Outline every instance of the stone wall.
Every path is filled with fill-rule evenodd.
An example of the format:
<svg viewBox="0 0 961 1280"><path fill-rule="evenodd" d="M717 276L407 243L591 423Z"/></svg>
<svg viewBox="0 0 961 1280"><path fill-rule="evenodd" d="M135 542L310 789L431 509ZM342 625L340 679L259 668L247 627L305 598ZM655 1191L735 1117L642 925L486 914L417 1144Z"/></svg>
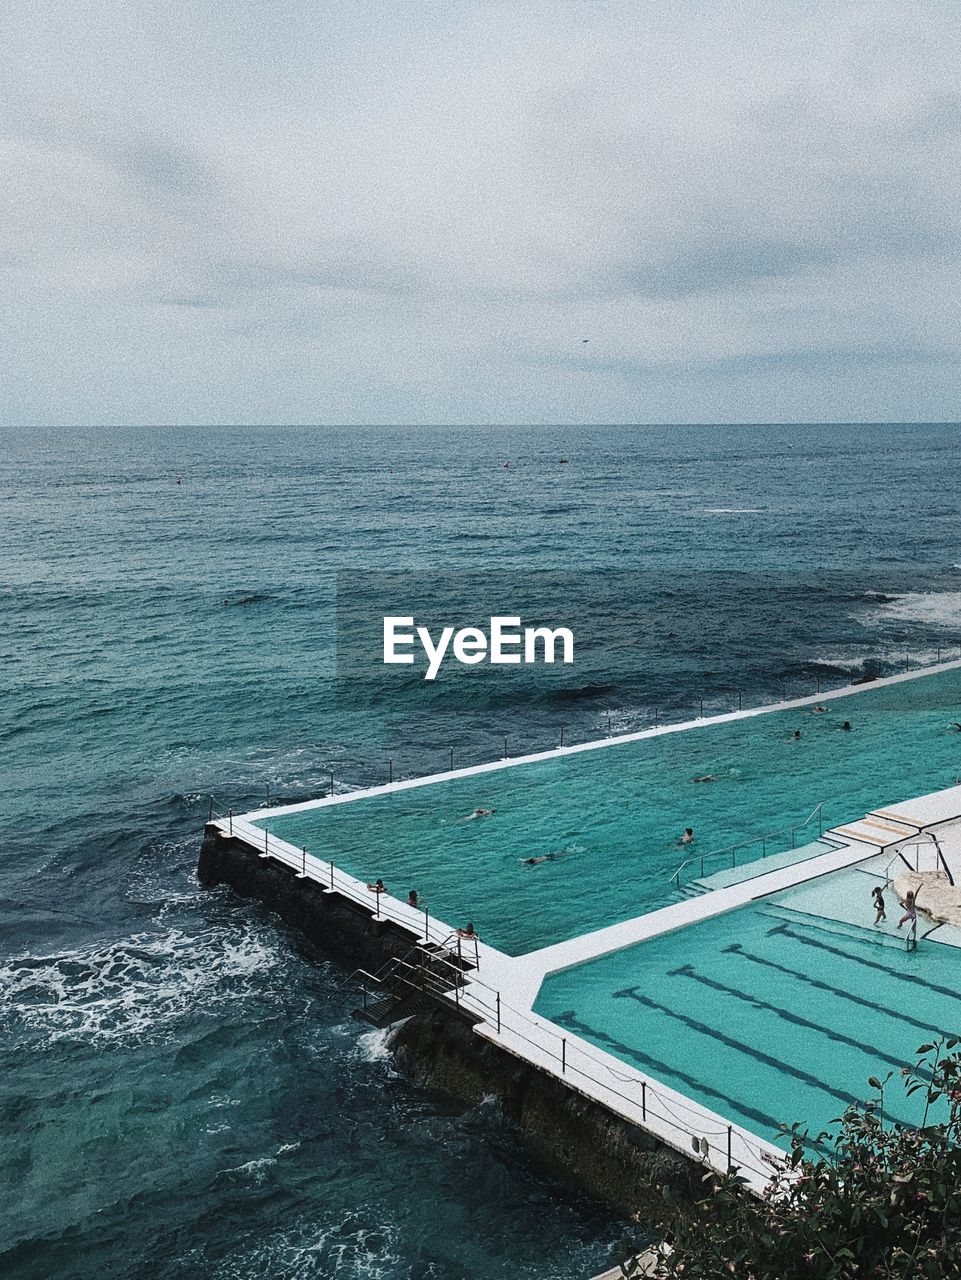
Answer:
<svg viewBox="0 0 961 1280"><path fill-rule="evenodd" d="M693 1196L700 1186L702 1167L543 1071L473 1033L473 1020L438 1000L425 1000L422 1012L395 1027L390 1040L399 1065L416 1081L470 1104L492 1096L498 1098L506 1116L517 1124L552 1171L573 1180L591 1193L654 1225L665 1216L665 1204L646 1190L647 1179L670 1184L680 1200ZM360 905L324 890L315 880L297 878L290 867L257 854L247 843L224 836L211 824L205 830L198 868L199 881L210 888L224 882L243 895L258 899L334 959L349 968L376 972L393 957L406 955L417 940L394 923L378 921Z"/></svg>

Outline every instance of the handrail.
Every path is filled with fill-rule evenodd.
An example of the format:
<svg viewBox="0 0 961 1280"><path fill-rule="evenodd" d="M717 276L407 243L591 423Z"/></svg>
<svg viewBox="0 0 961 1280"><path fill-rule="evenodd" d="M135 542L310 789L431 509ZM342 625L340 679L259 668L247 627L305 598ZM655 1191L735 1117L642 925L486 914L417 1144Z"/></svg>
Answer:
<svg viewBox="0 0 961 1280"><path fill-rule="evenodd" d="M442 991L443 979L430 969L403 961L397 967L410 971L411 977L402 977L414 987L441 997L452 998L459 1007L475 1014L488 1029L502 1038L504 1031L518 1037L555 1062L564 1076L572 1074L590 1082L641 1112L642 1121L650 1115L691 1139L723 1139L700 1153L711 1166L721 1171L739 1165L766 1179L770 1177L773 1160L781 1157L773 1146L767 1151L759 1141L755 1154L746 1131L737 1126L738 1160L734 1160L735 1125L710 1129L681 1116L681 1110L700 1120L705 1113L678 1097L666 1098L653 1081L626 1065L622 1072L595 1057L598 1050L588 1043L582 1046L578 1036L566 1036L534 1015L517 1009L502 999L499 991L446 961L440 960L454 970L453 982ZM603 1073L625 1085L640 1085L640 1098L614 1086ZM494 998L490 1002L480 997L478 987ZM585 1060L584 1065L577 1065L574 1054ZM721 1159L726 1149L727 1160Z"/></svg>
<svg viewBox="0 0 961 1280"><path fill-rule="evenodd" d="M479 978L476 970L466 971L453 960L453 952L444 945L458 935L445 924L428 920L426 912L392 903L388 894L378 894L372 904L370 892L359 881L304 850L300 852L244 819L234 819L230 811L217 819L262 856L275 858L300 874L361 905L375 916L394 920L407 930L422 929L424 940L447 950L447 955L427 953L419 975L438 998L447 998L479 1019L491 1034L516 1036L535 1051L526 1060L536 1062L545 1057L561 1075L579 1077L626 1105L628 1119L645 1121L650 1116L690 1140L698 1139L698 1156L721 1173L733 1167L749 1168L754 1176L769 1179L773 1162L782 1159L779 1150L732 1123L721 1129L704 1127L709 1109L686 1103L681 1096L664 1097L660 1084L625 1064L624 1073L614 1071L607 1059L609 1055L575 1035L567 1037L540 1016L514 1008L502 999L499 991ZM440 991L436 973L425 977L426 964L451 970L449 987ZM396 972L404 971L404 981L419 968L400 956L387 964ZM611 1084L611 1077L639 1091L640 1098ZM416 943L407 954L424 949L424 943ZM686 1111L694 1120L682 1120L677 1112ZM361 971L366 979L386 981Z"/></svg>
<svg viewBox="0 0 961 1280"><path fill-rule="evenodd" d="M904 851L912 848L918 849L928 841L932 843L936 852L936 861L943 870L950 885L955 886L955 880L943 852L940 843L932 830L921 828L916 837L910 837L904 842L899 844L896 852L885 869L885 880L887 884L892 882L890 871L895 862L900 859L908 868L920 875L920 860L918 857L913 868L908 860L904 855Z"/></svg>
<svg viewBox="0 0 961 1280"><path fill-rule="evenodd" d="M705 860L727 854L732 855L731 868L736 867L736 854L739 849L750 847L761 841L764 856L767 842L774 840L790 832L792 837L792 849L796 847L795 842L797 832L802 830L818 816L819 838L823 835L823 807L827 801L821 801L803 822L790 825L784 828L747 839L685 859L671 877L671 882L680 889L680 877L686 868L699 863L699 874L704 875Z"/></svg>

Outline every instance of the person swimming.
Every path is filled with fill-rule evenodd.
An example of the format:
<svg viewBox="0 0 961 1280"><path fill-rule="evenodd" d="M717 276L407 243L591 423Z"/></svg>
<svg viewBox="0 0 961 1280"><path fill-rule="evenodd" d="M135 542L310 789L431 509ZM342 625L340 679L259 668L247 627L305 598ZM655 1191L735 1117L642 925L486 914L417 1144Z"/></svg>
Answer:
<svg viewBox="0 0 961 1280"><path fill-rule="evenodd" d="M672 847L682 847L693 843L695 839L693 828L687 827L681 837L672 843Z"/></svg>
<svg viewBox="0 0 961 1280"><path fill-rule="evenodd" d="M466 820L471 820L491 816L497 811L493 809L475 808L472 813L466 816Z"/></svg>
<svg viewBox="0 0 961 1280"><path fill-rule="evenodd" d="M367 889L379 895L388 891L382 879L378 878L375 883L367 883Z"/></svg>
<svg viewBox="0 0 961 1280"><path fill-rule="evenodd" d="M408 894L407 902L410 907L417 908L419 907L419 901L417 889L411 889Z"/></svg>
<svg viewBox="0 0 961 1280"><path fill-rule="evenodd" d="M719 776L715 774L706 774L708 775L697 776L691 779L693 783L708 783L717 781Z"/></svg>
<svg viewBox="0 0 961 1280"><path fill-rule="evenodd" d="M826 713L827 709L825 706L817 705L812 708L812 714L821 714Z"/></svg>
<svg viewBox="0 0 961 1280"><path fill-rule="evenodd" d="M796 741L801 739L802 735L800 729L796 729L791 736L787 741Z"/></svg>
<svg viewBox="0 0 961 1280"><path fill-rule="evenodd" d="M841 727L843 731L851 731L852 726L849 720L845 720Z"/></svg>

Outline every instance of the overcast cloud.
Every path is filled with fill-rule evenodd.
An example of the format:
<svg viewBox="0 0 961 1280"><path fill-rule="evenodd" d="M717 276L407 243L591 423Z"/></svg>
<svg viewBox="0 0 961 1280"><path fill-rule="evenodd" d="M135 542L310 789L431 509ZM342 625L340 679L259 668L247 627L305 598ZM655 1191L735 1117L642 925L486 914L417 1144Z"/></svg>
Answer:
<svg viewBox="0 0 961 1280"><path fill-rule="evenodd" d="M935 420L960 418L961 21L956 4L550 0L544 3L394 0L176 0L40 2L6 7L0 22L0 301L0 421L31 423Z"/></svg>

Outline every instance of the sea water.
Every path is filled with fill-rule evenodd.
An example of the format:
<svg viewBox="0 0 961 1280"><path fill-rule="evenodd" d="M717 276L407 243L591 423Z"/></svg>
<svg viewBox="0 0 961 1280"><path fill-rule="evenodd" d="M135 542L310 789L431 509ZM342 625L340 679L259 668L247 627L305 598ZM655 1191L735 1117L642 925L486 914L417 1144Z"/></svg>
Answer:
<svg viewBox="0 0 961 1280"><path fill-rule="evenodd" d="M210 795L238 812L270 798L291 803L337 787L383 782L388 759L406 777L443 767L454 744L463 763L486 759L556 743L561 723L577 739L648 724L654 703L690 709L700 691L771 698L782 686L848 678L872 655L889 671L957 644L961 553L959 431L948 427L780 428L4 430L0 436L2 839L0 929L0 1273L12 1277L324 1276L485 1280L585 1276L608 1262L623 1228L614 1216L533 1165L493 1104L457 1108L396 1076L381 1039L360 1033L336 987L344 977L255 903L198 888L193 874ZM490 683L469 706L411 692L398 700L377 671L352 706L335 706L333 607L336 569L637 572L678 624L646 663L629 646L606 655L606 684L521 699ZM701 593L696 608L670 586L678 574L789 574L791 588L763 610L746 609L744 591Z"/></svg>

